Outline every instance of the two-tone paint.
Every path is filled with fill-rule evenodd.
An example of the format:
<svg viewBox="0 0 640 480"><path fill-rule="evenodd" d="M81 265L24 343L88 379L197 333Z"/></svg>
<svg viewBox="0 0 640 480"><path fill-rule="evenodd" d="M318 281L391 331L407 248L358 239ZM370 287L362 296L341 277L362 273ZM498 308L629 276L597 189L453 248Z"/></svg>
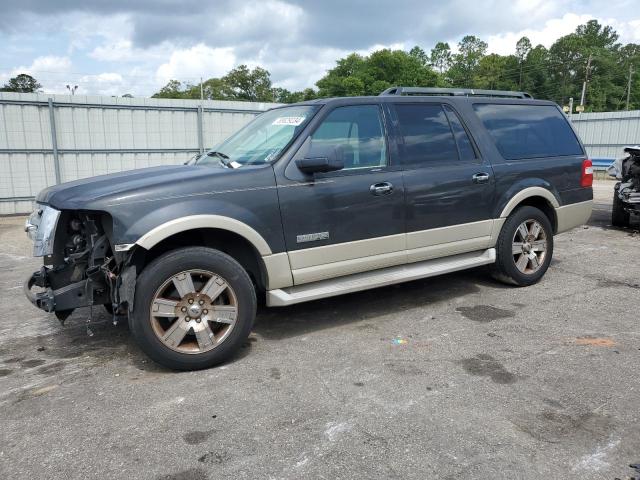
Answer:
<svg viewBox="0 0 640 480"><path fill-rule="evenodd" d="M58 209L106 212L112 220L111 242L115 251L150 250L173 235L197 229L226 230L242 237L252 245L261 262L267 290L275 290L373 270L492 248L504 220L515 207L524 202L540 204L550 213L556 234L585 222L591 211L592 190L580 187L580 168L585 155L507 161L500 154L471 106L479 102L555 105L547 101L453 97L395 97L383 96L321 100L307 103L319 106L315 115L279 158L265 165L249 165L234 169L211 165L157 167L101 176L50 187L39 194L36 201ZM309 136L333 109L351 105L377 105L383 118L387 145L387 166L368 169L346 170L312 176L303 174L294 163L307 152ZM409 168L398 154L398 133L393 121L394 103L428 103L448 104L460 117L476 151L477 160ZM371 187L383 184L392 187L388 194L376 195ZM300 236L317 240L299 242Z"/></svg>

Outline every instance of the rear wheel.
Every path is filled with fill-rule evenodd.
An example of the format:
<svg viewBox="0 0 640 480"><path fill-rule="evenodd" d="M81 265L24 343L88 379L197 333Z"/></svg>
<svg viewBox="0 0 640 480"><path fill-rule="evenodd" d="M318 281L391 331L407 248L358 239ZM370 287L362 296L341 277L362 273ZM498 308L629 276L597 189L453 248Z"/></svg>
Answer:
<svg viewBox="0 0 640 480"><path fill-rule="evenodd" d="M496 262L494 266L494 276L501 281L518 286L526 286L531 285L539 281L548 269L553 253L553 231L548 217L539 209L529 206L524 206L517 209L508 217L503 226L496 245L497 255Z"/></svg>
<svg viewBox="0 0 640 480"><path fill-rule="evenodd" d="M625 210L623 201L618 197L618 191L616 187L613 195L612 214L611 221L613 226L618 227L629 227L630 223L630 216L629 212Z"/></svg>
<svg viewBox="0 0 640 480"><path fill-rule="evenodd" d="M172 251L158 258L143 270L137 281L133 313L129 320L132 333L144 352L157 362L172 369L189 370L208 368L229 359L241 346L251 331L256 311L256 297L254 288L248 275L239 263L220 251L199 247L191 247Z"/></svg>

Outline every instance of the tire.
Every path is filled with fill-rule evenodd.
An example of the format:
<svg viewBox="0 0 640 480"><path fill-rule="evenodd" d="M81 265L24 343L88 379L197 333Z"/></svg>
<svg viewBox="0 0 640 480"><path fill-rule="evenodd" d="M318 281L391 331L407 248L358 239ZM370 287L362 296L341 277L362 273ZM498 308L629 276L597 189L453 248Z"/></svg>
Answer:
<svg viewBox="0 0 640 480"><path fill-rule="evenodd" d="M618 196L618 191L616 187L613 196L612 211L611 222L613 226L618 227L624 228L630 226L630 213L624 209L624 203Z"/></svg>
<svg viewBox="0 0 640 480"><path fill-rule="evenodd" d="M553 255L553 230L549 218L539 209L529 206L523 206L516 209L506 220L499 235L496 246L496 262L493 267L493 277L505 283L518 286L527 286L537 283L547 271ZM534 241L523 239L519 227L524 224L530 238L540 227L540 231ZM522 249L522 253L514 253L517 244ZM536 257L535 261L531 259L531 254ZM524 270L520 267L524 264Z"/></svg>
<svg viewBox="0 0 640 480"><path fill-rule="evenodd" d="M212 367L229 359L240 349L251 331L256 313L256 293L249 276L240 264L231 257L217 250L201 247L189 247L174 250L162 255L147 266L137 278L133 312L129 317L129 327L138 345L151 359L168 368L178 370L194 370ZM151 314L157 311L158 315Z"/></svg>

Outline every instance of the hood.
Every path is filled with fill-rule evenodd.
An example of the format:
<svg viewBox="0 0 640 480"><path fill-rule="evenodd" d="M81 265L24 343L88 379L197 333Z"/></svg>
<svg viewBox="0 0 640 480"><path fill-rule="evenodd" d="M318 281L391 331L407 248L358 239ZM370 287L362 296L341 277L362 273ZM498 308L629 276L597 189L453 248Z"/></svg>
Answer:
<svg viewBox="0 0 640 480"><path fill-rule="evenodd" d="M59 210L99 210L108 211L110 206L153 200L157 198L180 197L220 190L226 190L245 187L250 180L246 176L271 165L246 166L236 169L231 169L220 166L208 165L172 165L139 169L87 178L49 187L41 191L36 198L37 203L48 204Z"/></svg>

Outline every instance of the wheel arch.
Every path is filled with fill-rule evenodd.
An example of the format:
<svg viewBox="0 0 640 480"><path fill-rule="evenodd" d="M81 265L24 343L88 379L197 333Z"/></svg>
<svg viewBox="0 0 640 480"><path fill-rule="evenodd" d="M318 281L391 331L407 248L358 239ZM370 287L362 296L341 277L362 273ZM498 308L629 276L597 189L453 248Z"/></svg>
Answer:
<svg viewBox="0 0 640 480"><path fill-rule="evenodd" d="M266 241L258 232L248 225L240 221L233 218L219 215L192 215L171 220L155 227L151 230L140 237L135 243L147 250L150 250L158 244L175 235L195 230L210 229L222 231L227 231L235 234L251 244L261 256L273 254L271 249Z"/></svg>
<svg viewBox="0 0 640 480"><path fill-rule="evenodd" d="M235 231L221 228L209 227L196 227L174 232L161 238L155 237L156 241L136 242L138 246L134 254L137 258L131 263L137 263L140 272L152 261L161 255L169 251L181 248L198 246L212 248L223 252L235 259L245 270L259 289L264 290L270 281L267 268L258 247L246 237Z"/></svg>
<svg viewBox="0 0 640 480"><path fill-rule="evenodd" d="M558 225L558 221L556 209L560 207L559 203L555 195L548 189L541 187L528 187L514 194L505 204L500 214L500 218L506 218L517 208L524 205L535 207L542 211L549 219L553 229L554 235L557 231Z"/></svg>

